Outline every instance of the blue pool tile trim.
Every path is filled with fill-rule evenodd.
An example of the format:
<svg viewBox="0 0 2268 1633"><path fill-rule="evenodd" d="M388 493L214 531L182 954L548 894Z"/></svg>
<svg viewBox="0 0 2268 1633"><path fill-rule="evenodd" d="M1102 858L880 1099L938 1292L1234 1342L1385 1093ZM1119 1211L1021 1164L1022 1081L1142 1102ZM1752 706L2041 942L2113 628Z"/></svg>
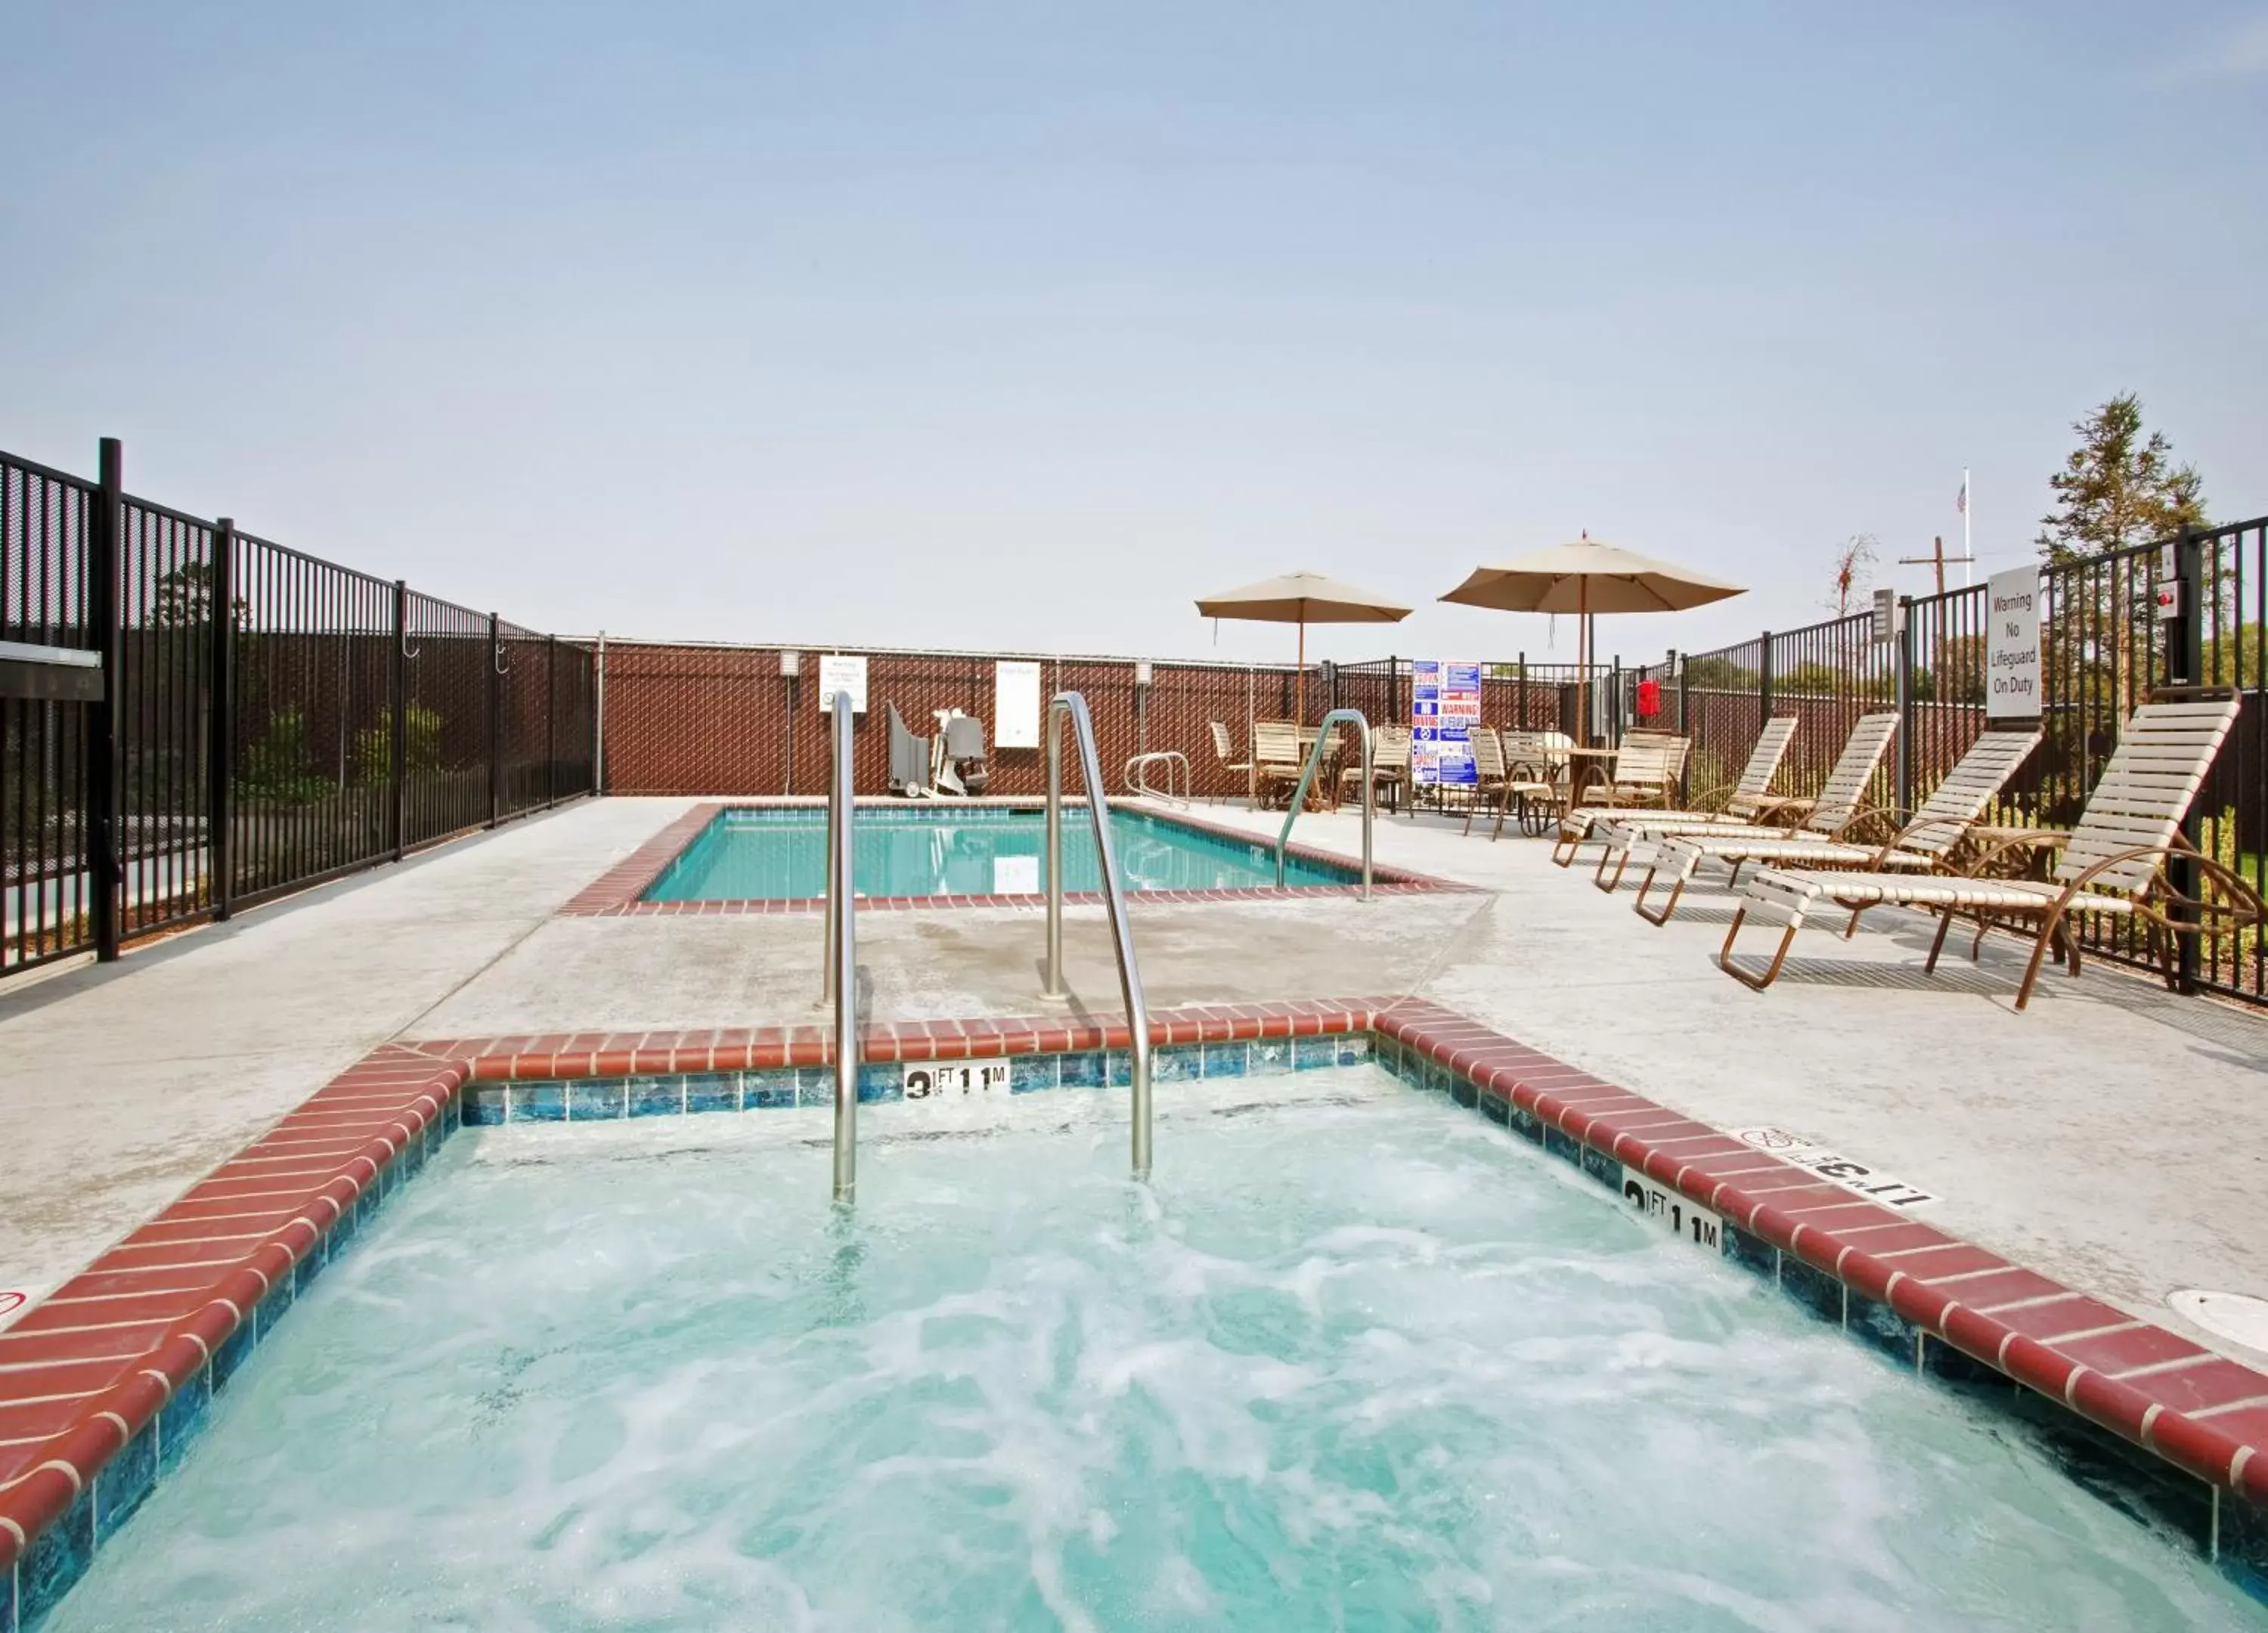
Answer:
<svg viewBox="0 0 2268 1633"><path fill-rule="evenodd" d="M583 1122L662 1116L832 1106L835 1072L830 1065L710 1072L474 1084L461 1091L461 1126L486 1128L535 1122ZM1288 1074L1359 1065L1373 1059L1402 1062L1399 1048L1361 1033L1165 1045L1152 1051L1154 1082L1191 1082ZM1130 1083L1130 1058L1124 1049L1008 1055L1011 1090L1017 1094L1064 1088L1125 1087ZM860 1067L858 1095L862 1105L902 1100L905 1067L920 1063L867 1062ZM1403 1069L1423 1073L1445 1092L1470 1096L1471 1085L1453 1084L1446 1069L1410 1056ZM416 1148L421 1164L427 1145L422 1140Z"/></svg>

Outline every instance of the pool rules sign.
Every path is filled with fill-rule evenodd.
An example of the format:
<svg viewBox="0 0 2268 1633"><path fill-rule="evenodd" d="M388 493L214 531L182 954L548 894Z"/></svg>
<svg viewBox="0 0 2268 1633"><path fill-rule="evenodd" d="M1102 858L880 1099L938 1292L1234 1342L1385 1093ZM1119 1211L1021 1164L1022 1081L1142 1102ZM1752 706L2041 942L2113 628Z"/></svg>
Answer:
<svg viewBox="0 0 2268 1633"><path fill-rule="evenodd" d="M2027 566L1992 576L1987 582L1986 711L1988 720L2040 717L2043 710L2040 599L2043 592L2037 568Z"/></svg>

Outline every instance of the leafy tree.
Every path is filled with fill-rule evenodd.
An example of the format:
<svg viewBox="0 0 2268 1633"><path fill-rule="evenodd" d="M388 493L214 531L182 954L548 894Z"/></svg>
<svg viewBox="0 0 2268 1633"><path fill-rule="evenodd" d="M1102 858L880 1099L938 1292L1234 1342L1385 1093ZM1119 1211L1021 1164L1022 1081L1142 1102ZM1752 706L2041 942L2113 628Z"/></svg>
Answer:
<svg viewBox="0 0 2268 1633"><path fill-rule="evenodd" d="M2113 397L2073 425L2080 441L2050 482L2056 505L2043 519L2036 542L2050 565L2064 565L2171 538L2183 527L2205 525L2201 477L2193 466L2174 464L2172 446L2161 432L2145 430L2139 398L2130 393ZM2111 709L2123 715L2142 699L2151 685L2146 623L2152 612L2132 573L2117 566L2066 578L2064 598L2091 603L2070 659L2090 695L2099 691Z"/></svg>
<svg viewBox="0 0 2268 1633"><path fill-rule="evenodd" d="M2161 431L2144 432L2141 404L2134 393L2113 397L2073 425L2081 440L2051 481L2056 505L2043 519L2036 543L2051 563L2169 538L2183 526L2205 524L2201 476L2192 465L2174 465L2171 445Z"/></svg>
<svg viewBox="0 0 2268 1633"><path fill-rule="evenodd" d="M1705 654L1687 657L1684 665L1684 682L1690 688L1697 690L1752 691L1758 686L1760 676L1756 669L1740 665L1732 659L1719 654Z"/></svg>
<svg viewBox="0 0 2268 1633"><path fill-rule="evenodd" d="M187 628L202 625L210 617L215 573L210 562L196 560L185 563L163 574L155 584L151 621L156 627ZM239 626L247 621L247 605L240 597L232 602L232 621Z"/></svg>

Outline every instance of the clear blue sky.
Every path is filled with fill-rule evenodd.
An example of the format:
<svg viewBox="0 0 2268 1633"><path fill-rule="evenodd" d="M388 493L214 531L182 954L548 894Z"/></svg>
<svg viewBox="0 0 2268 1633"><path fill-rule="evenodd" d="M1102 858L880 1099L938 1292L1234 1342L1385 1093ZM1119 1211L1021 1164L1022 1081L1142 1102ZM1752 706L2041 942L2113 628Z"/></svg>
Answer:
<svg viewBox="0 0 2268 1633"><path fill-rule="evenodd" d="M0 448L87 470L99 434L124 437L133 489L539 626L659 636L1278 657L1290 631L1197 620L1195 593L1306 565L1422 603L1403 629L1322 632L1312 651L1490 657L1546 648L1545 622L1432 605L1474 564L1589 531L1756 586L1720 609L1608 625L1602 647L1638 657L1815 618L1838 541L1870 530L1895 557L1960 532L1953 498L1970 464L1986 568L2021 561L2077 415L2128 388L2202 470L2217 517L2268 511L2268 5L1976 5L1041 4L11 5L0 57Z"/></svg>

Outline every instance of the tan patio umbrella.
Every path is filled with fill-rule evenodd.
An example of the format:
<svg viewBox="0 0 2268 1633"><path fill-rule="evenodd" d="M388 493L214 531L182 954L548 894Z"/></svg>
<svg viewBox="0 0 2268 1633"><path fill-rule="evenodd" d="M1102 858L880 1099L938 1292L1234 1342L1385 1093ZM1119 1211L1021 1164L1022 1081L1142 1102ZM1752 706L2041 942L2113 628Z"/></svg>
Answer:
<svg viewBox="0 0 2268 1633"><path fill-rule="evenodd" d="M1588 739L1589 621L1591 614L1683 610L1746 592L1743 588L1590 539L1586 532L1578 541L1540 548L1502 565L1476 569L1460 586L1439 599L1443 601L1504 610L1574 614L1579 619L1579 733L1583 741Z"/></svg>
<svg viewBox="0 0 2268 1633"><path fill-rule="evenodd" d="M1297 623L1299 629L1295 713L1304 724L1304 632L1307 623L1393 623L1408 616L1411 609L1361 589L1310 572L1296 572L1198 599L1196 605L1202 616L1238 620Z"/></svg>

